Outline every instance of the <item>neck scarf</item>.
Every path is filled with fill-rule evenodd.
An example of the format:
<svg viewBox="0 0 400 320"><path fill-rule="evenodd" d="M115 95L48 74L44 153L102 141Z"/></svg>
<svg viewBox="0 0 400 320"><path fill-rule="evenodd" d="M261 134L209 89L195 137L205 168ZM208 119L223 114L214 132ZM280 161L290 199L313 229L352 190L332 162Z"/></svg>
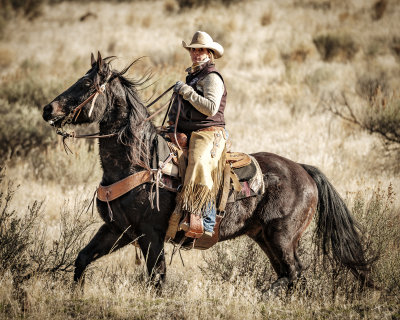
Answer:
<svg viewBox="0 0 400 320"><path fill-rule="evenodd" d="M199 62L195 63L190 67L187 69L188 73L192 74L197 72L201 70L206 64L206 63L210 61L210 59L208 57L203 60Z"/></svg>

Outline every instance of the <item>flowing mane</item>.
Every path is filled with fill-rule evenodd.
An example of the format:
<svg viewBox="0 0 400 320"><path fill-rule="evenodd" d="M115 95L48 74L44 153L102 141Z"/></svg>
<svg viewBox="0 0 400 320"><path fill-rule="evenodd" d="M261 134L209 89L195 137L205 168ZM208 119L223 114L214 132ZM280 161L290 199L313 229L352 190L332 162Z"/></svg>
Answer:
<svg viewBox="0 0 400 320"><path fill-rule="evenodd" d="M150 115L138 92L143 85L147 84L151 78L151 73L146 73L145 75L138 79L127 78L125 75L133 65L137 63L139 58L120 71L112 70L112 78L118 78L124 93L124 97L119 97L126 101L128 111L126 124L122 126L118 134L118 142L129 147L130 149L130 158L133 163L148 167L150 166L151 152L151 147L154 139L157 133L153 124L149 121L143 121Z"/></svg>

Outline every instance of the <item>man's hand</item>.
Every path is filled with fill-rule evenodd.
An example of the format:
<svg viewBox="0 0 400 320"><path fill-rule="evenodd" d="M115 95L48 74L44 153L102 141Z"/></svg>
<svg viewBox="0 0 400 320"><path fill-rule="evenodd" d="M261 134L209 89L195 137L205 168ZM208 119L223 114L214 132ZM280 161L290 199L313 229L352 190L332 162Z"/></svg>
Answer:
<svg viewBox="0 0 400 320"><path fill-rule="evenodd" d="M181 88L184 84L182 81L177 81L175 85L173 90L174 92L179 94L179 92Z"/></svg>

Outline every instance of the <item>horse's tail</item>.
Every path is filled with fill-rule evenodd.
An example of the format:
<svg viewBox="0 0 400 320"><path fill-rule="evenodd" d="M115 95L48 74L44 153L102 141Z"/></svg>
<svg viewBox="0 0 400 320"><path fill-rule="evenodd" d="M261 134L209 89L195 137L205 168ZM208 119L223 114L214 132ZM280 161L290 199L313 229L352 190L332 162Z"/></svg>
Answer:
<svg viewBox="0 0 400 320"><path fill-rule="evenodd" d="M318 190L317 223L315 234L319 248L321 249L324 255L329 255L330 252L334 260L349 268L356 277L366 285L370 287L374 287L374 285L368 276L371 264L375 258L367 260L359 235L359 226L352 216L344 201L324 174L318 169L312 166L302 164L302 166L315 182Z"/></svg>

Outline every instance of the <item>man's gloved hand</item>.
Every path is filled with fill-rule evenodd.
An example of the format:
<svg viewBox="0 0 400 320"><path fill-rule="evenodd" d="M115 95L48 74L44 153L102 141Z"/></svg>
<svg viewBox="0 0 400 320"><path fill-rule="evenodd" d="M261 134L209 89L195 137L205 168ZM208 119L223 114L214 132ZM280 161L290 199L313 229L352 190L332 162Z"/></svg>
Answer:
<svg viewBox="0 0 400 320"><path fill-rule="evenodd" d="M184 84L182 81L177 81L175 85L173 90L174 92L179 94L179 92L181 88Z"/></svg>

